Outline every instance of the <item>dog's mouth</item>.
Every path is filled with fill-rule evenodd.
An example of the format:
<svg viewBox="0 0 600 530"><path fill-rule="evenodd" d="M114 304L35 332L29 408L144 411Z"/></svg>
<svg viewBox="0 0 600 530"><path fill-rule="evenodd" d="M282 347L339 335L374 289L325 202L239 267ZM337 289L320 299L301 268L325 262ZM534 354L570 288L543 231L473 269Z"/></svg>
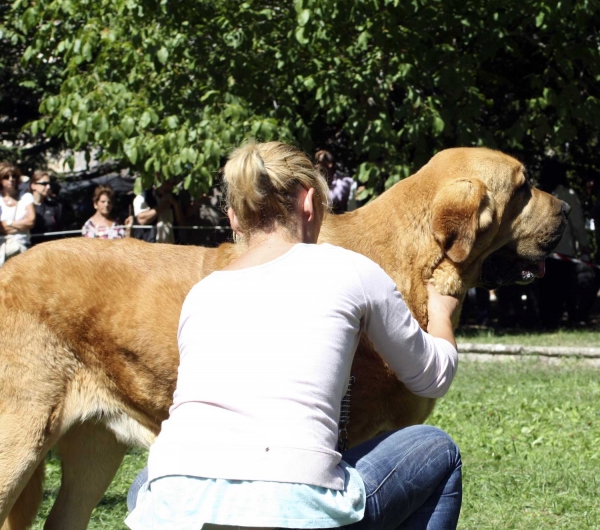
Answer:
<svg viewBox="0 0 600 530"><path fill-rule="evenodd" d="M481 285L489 289L493 289L507 285L516 284L529 284L537 278L542 278L545 274L545 261L551 254L560 241L566 225L566 216L561 214L559 223L552 230L548 229L540 230L536 238L535 250L531 249L526 252L520 252L515 248L505 246L494 252L484 260L481 273Z"/></svg>
<svg viewBox="0 0 600 530"><path fill-rule="evenodd" d="M512 284L528 284L532 282L537 278L542 278L545 273L545 260L546 256L540 257L540 259L528 260L517 257L510 252L501 249L488 257L484 262L482 267L481 280L483 286L489 289L493 289Z"/></svg>
<svg viewBox="0 0 600 530"><path fill-rule="evenodd" d="M525 262L525 266L521 268L524 269L521 271L522 281L516 283L529 283L536 278L542 278L545 274L545 260L540 260L536 262Z"/></svg>

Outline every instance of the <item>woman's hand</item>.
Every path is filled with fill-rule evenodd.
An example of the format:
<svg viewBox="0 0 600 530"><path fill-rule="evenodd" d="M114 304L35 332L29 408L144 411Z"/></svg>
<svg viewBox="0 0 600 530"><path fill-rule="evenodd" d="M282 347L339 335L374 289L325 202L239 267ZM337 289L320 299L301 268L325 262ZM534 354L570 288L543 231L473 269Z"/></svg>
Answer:
<svg viewBox="0 0 600 530"><path fill-rule="evenodd" d="M439 293L431 283L427 283L428 299L428 325L427 330L429 334L435 337L445 339L456 347L456 343L453 332L452 323L452 317L458 306L459 300L453 296L443 295Z"/></svg>
<svg viewBox="0 0 600 530"><path fill-rule="evenodd" d="M428 312L430 319L432 314L444 315L451 319L459 304L459 300L453 296L443 295L438 292L431 282L427 284L428 298Z"/></svg>

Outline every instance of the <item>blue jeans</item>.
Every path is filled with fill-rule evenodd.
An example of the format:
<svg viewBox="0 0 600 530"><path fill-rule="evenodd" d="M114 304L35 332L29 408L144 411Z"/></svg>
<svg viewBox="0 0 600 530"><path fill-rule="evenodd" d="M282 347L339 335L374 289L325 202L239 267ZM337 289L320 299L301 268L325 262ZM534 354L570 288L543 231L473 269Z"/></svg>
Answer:
<svg viewBox="0 0 600 530"><path fill-rule="evenodd" d="M461 457L457 446L446 433L434 427L423 425L418 425L381 435L347 451L342 456L344 461L355 468L363 478L367 496L364 520L345 527L354 530L414 530L418 529L437 530L450 530L456 528L461 507L462 493Z"/></svg>

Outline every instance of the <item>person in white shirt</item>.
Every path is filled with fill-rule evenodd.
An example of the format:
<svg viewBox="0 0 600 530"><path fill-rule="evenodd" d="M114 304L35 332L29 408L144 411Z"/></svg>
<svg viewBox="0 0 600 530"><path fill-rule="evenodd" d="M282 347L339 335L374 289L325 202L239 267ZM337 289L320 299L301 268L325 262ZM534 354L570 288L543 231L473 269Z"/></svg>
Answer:
<svg viewBox="0 0 600 530"><path fill-rule="evenodd" d="M168 243L175 243L174 225L185 225L184 216L180 205L173 193L174 183L171 179L156 187L145 191L134 198L133 209L135 220L134 224L145 225L149 227L136 229L140 234L138 238L149 242Z"/></svg>
<svg viewBox="0 0 600 530"><path fill-rule="evenodd" d="M19 196L19 182L21 178L21 171L14 165L7 162L1 162L0 168L0 266L8 259L25 251L30 245L30 230L35 222L34 198L32 194L27 192Z"/></svg>
<svg viewBox="0 0 600 530"><path fill-rule="evenodd" d="M411 391L421 396L440 397L448 390L457 367L457 352L450 319L459 302L430 288L428 334L420 329L390 277L378 265L361 255L338 247L315 244L328 206L328 185L306 155L285 143L248 143L233 152L224 170L229 220L246 252L222 270L213 273L192 288L183 305L178 332L180 363L173 405L155 444L150 449L148 467L132 489L133 510L125 522L131 529L196 529L218 525L281 528L329 528L350 525L354 528L456 528L461 504L461 461L458 449L448 435L433 427L420 425L385 434L341 454L337 449L340 405L349 381L351 365L361 331L366 333L383 359ZM335 278L325 272L335 268Z"/></svg>

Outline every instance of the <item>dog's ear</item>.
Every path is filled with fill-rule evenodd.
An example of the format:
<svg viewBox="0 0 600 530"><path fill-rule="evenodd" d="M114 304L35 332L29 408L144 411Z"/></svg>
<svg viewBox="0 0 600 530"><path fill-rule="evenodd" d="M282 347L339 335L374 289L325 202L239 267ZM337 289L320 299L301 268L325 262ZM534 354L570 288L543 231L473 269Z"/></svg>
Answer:
<svg viewBox="0 0 600 530"><path fill-rule="evenodd" d="M493 205L485 184L477 179L459 179L451 182L439 189L434 199L432 207L432 230L435 239L442 248L449 259L456 263L460 263L466 260L472 249L476 238L477 232L486 228L490 225L493 219Z"/></svg>

